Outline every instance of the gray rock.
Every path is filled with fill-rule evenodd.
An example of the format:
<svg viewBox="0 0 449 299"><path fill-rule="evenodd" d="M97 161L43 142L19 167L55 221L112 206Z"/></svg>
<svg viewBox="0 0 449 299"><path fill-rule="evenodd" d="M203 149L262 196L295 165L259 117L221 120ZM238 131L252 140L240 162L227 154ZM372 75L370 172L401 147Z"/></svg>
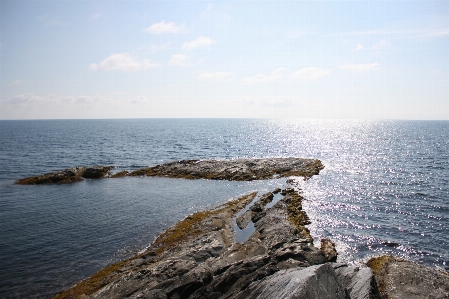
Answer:
<svg viewBox="0 0 449 299"><path fill-rule="evenodd" d="M449 298L449 273L437 271L412 262L389 256L382 256L369 260L368 264L375 272L376 278L382 295L387 298L406 299L412 298L445 299Z"/></svg>
<svg viewBox="0 0 449 299"><path fill-rule="evenodd" d="M319 173L323 166L319 160L295 158L271 158L267 159L246 159L224 160L187 160L172 162L143 169L140 169L129 174L131 176L163 176L179 178L196 179L202 178L209 179L245 181L250 181L256 179L269 179L276 175L277 177L300 176L308 178Z"/></svg>
<svg viewBox="0 0 449 299"><path fill-rule="evenodd" d="M274 299L283 298L287 299L291 298L300 299L349 299L344 288L339 282L336 274L333 268L330 264L312 266L304 269L292 269L280 271L264 280L253 282L248 288L233 298L240 299Z"/></svg>
<svg viewBox="0 0 449 299"><path fill-rule="evenodd" d="M362 268L354 266L348 267L347 265L341 266L336 265L334 268L338 278L340 282L347 290L351 299L381 299L377 286L373 271L367 267L362 267Z"/></svg>
<svg viewBox="0 0 449 299"><path fill-rule="evenodd" d="M248 210L242 214L238 217L236 218L236 222L237 226L241 229L245 229L248 225L251 220L252 216L252 211Z"/></svg>

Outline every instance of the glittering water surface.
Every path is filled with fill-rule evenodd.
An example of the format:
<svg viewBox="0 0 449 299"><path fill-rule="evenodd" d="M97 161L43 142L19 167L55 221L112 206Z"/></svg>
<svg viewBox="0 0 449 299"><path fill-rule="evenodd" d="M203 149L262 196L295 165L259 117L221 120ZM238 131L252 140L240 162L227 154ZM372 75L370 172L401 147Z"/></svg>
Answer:
<svg viewBox="0 0 449 299"><path fill-rule="evenodd" d="M12 185L15 179L79 165L115 165L128 170L175 160L202 158L273 157L296 157L319 158L326 167L319 175L299 183L306 199L303 205L312 220L311 231L316 240L326 236L336 241L340 260L358 263L374 255L391 253L435 267L446 268L449 261L447 234L449 219L449 121L401 121L247 120L206 119L160 120L0 121L0 272L0 297L48 297L112 262L132 255L146 246L162 231L190 213L217 205L251 190L269 191L282 185L286 180L243 182L195 181L159 178L132 178L89 180L69 185L29 186Z"/></svg>

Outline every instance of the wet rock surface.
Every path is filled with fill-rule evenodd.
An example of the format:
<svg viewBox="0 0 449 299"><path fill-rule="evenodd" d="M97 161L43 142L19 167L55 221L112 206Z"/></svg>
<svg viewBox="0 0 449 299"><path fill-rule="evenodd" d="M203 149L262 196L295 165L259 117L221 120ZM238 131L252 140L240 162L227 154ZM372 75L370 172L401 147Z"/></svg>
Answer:
<svg viewBox="0 0 449 299"><path fill-rule="evenodd" d="M368 261L368 266L373 269L378 284L382 299L387 298L405 299L412 298L445 299L449 298L449 274L445 272L441 272L433 269L422 266L413 262L390 256L382 256L373 258Z"/></svg>
<svg viewBox="0 0 449 299"><path fill-rule="evenodd" d="M333 258L315 246L307 228L298 220L302 197L296 189L283 190L284 196L267 209L266 205L273 197L272 192L257 196L257 192L253 192L212 210L192 214L159 236L153 244L143 253L131 259L111 266L109 270L95 275L65 292L58 294L55 298L303 298L378 298L377 288L370 287L374 277L370 268L353 269L343 264L329 263ZM245 242L235 242L234 222L237 214L246 208L250 212L260 216L248 220L254 222L255 231ZM330 240L326 246L333 244ZM345 272L343 268L351 269Z"/></svg>

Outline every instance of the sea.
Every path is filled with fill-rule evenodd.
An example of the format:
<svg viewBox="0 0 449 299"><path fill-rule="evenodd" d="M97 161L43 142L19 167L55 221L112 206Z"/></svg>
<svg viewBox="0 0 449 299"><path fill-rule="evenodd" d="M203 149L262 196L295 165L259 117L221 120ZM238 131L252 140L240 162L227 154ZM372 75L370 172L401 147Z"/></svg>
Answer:
<svg viewBox="0 0 449 299"><path fill-rule="evenodd" d="M217 159L295 157L320 159L325 167L317 176L305 181L301 178L293 178L295 187L300 188L304 198L303 207L313 222L309 226L317 247L321 238L328 237L336 243L340 262L362 264L375 255L390 254L445 271L449 269L449 121L355 120L271 119L115 119L111 120L52 120L0 121L0 298L49 298L112 263L130 257L143 250L163 231L189 214L216 206L254 190L261 193L288 186L286 178L261 181L239 182L139 177L94 180L90 179L71 184L23 186L13 184L18 179L76 166L114 165L114 171L131 170L177 160L190 159Z"/></svg>

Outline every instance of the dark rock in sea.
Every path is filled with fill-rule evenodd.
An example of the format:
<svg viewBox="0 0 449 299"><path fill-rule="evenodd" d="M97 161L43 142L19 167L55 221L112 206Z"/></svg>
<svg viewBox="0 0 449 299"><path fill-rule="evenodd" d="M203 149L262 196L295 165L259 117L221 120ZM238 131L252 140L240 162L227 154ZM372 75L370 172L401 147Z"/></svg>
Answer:
<svg viewBox="0 0 449 299"><path fill-rule="evenodd" d="M96 179L105 177L109 172L112 168L112 166L94 166L92 167L88 167L84 172L82 175L83 178L87 178Z"/></svg>
<svg viewBox="0 0 449 299"><path fill-rule="evenodd" d="M417 264L413 262L390 256L380 256L369 260L367 264L374 272L382 298L395 298L400 299L417 298L442 299L449 298L449 274L446 272L442 272Z"/></svg>
<svg viewBox="0 0 449 299"><path fill-rule="evenodd" d="M85 178L92 178L96 179L104 177L108 174L112 166L96 166L90 167L81 166L53 172L37 176L21 179L15 182L16 184L25 185L45 184L62 183L71 183L81 181Z"/></svg>
<svg viewBox="0 0 449 299"><path fill-rule="evenodd" d="M76 167L62 170L49 173L38 176L29 177L24 179L21 179L15 182L16 184L25 185L45 184L60 183L70 183L75 182L82 181L81 175L85 172L87 168L83 166L79 166L81 167Z"/></svg>

